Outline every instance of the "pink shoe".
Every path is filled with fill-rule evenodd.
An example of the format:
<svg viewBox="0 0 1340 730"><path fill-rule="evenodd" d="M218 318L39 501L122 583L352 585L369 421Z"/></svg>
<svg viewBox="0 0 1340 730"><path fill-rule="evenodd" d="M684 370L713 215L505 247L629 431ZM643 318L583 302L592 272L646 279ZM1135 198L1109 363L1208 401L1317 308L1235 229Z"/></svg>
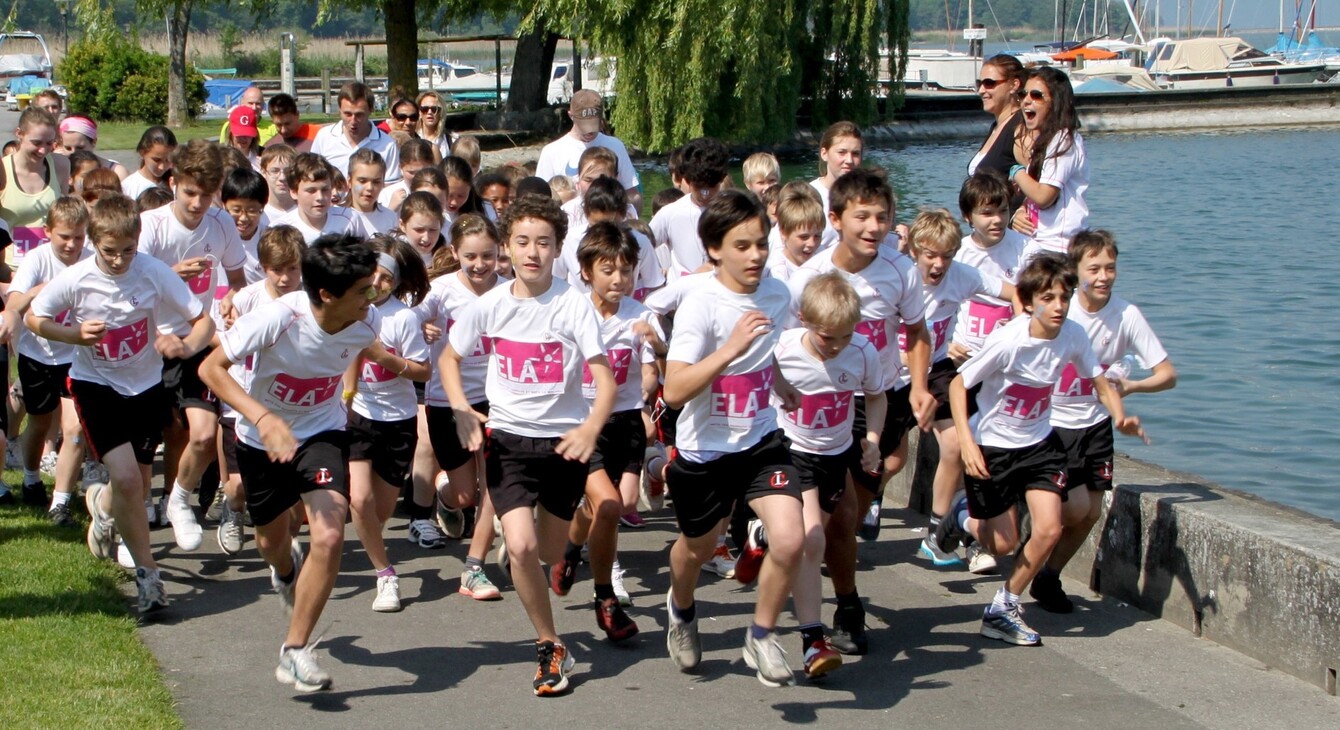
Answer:
<svg viewBox="0 0 1340 730"><path fill-rule="evenodd" d="M642 529L647 525L638 512L634 510L620 517L620 524L633 529Z"/></svg>

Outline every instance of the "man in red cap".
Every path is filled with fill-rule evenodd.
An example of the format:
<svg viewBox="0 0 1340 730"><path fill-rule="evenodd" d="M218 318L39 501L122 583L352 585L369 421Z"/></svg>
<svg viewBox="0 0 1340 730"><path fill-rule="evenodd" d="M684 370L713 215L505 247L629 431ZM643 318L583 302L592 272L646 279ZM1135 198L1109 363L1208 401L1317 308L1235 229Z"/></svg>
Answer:
<svg viewBox="0 0 1340 730"><path fill-rule="evenodd" d="M642 198L639 179L623 142L617 138L603 133L603 100L597 92L589 89L582 89L573 94L568 115L574 123L569 133L542 148L535 175L546 181L560 175L565 175L576 182L579 160L583 152L590 147L604 147L614 153L618 160L618 178L626 190L629 203L640 211Z"/></svg>

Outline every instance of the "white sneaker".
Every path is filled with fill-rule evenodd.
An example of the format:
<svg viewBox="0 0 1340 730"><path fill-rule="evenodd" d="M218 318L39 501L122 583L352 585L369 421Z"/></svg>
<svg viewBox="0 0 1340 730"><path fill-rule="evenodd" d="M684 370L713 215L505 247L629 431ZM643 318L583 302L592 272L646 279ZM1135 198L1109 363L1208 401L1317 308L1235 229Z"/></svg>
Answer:
<svg viewBox="0 0 1340 730"><path fill-rule="evenodd" d="M82 470L82 482L86 488L94 483L98 482L107 483L109 480L109 473L106 467L99 462L91 460L85 460Z"/></svg>
<svg viewBox="0 0 1340 730"><path fill-rule="evenodd" d="M146 497L144 504L146 515L146 520L150 529L154 528L158 523L158 511L152 497Z"/></svg>
<svg viewBox="0 0 1340 730"><path fill-rule="evenodd" d="M744 661L749 668L756 670L759 681L766 686L775 687L795 684L794 674L787 661L785 652L778 642L775 632L771 632L763 639L755 640L747 629L745 645L742 652Z"/></svg>
<svg viewBox="0 0 1340 730"><path fill-rule="evenodd" d="M278 574L274 567L270 566L271 585L280 596L286 613L291 614L294 603L294 595L297 582L304 558L301 544L294 538L291 542L291 556L293 564L293 575L291 580L285 583Z"/></svg>
<svg viewBox="0 0 1340 730"><path fill-rule="evenodd" d="M46 454L41 457L39 469L41 473L54 478L56 469L57 459L57 452L52 451Z"/></svg>
<svg viewBox="0 0 1340 730"><path fill-rule="evenodd" d="M116 554L116 558L119 565L127 569L133 570L137 568L133 558L123 539L118 539Z"/></svg>
<svg viewBox="0 0 1340 730"><path fill-rule="evenodd" d="M613 591L621 606L626 608L633 605L631 597L624 584L624 570L616 567L611 571L611 579Z"/></svg>
<svg viewBox="0 0 1340 730"><path fill-rule="evenodd" d="M20 449L19 439L16 438L8 442L6 454L6 468L11 469L20 469L24 468L22 455Z"/></svg>
<svg viewBox="0 0 1340 730"><path fill-rule="evenodd" d="M967 548L968 562L968 568L971 573L978 574L992 574L996 572L997 568L997 562L994 557L980 548L980 546L974 543Z"/></svg>
<svg viewBox="0 0 1340 730"><path fill-rule="evenodd" d="M723 578L733 578L735 575L736 559L726 544L722 543L717 545L712 559L702 565L702 570L715 574Z"/></svg>
<svg viewBox="0 0 1340 730"><path fill-rule="evenodd" d="M275 671L276 679L282 683L293 685L298 691L309 692L329 689L333 683L330 675L319 668L315 661L313 650L315 644L293 649L281 648L280 662Z"/></svg>
<svg viewBox="0 0 1340 730"><path fill-rule="evenodd" d="M227 555L235 555L241 551L244 539L244 531L242 514L231 510L225 498L222 504L220 519L216 533L219 546Z"/></svg>
<svg viewBox="0 0 1340 730"><path fill-rule="evenodd" d="M85 494L85 502L87 511L90 516L90 523L87 535L87 544L93 556L100 559L106 559L112 557L115 530L112 518L101 510L99 504L103 490L110 488L108 484L101 482L95 482L89 486Z"/></svg>
<svg viewBox="0 0 1340 730"><path fill-rule="evenodd" d="M377 594L372 606L374 612L399 612L402 608L398 579L397 575L390 575L377 577Z"/></svg>
<svg viewBox="0 0 1340 730"><path fill-rule="evenodd" d="M137 605L139 613L143 616L164 609L169 605L160 571L144 568L135 568L135 574L137 590Z"/></svg>
<svg viewBox="0 0 1340 730"><path fill-rule="evenodd" d="M188 505L175 504L169 499L167 503L166 515L172 527L177 546L183 551L192 552L198 550L202 543L203 531L197 520L193 509Z"/></svg>

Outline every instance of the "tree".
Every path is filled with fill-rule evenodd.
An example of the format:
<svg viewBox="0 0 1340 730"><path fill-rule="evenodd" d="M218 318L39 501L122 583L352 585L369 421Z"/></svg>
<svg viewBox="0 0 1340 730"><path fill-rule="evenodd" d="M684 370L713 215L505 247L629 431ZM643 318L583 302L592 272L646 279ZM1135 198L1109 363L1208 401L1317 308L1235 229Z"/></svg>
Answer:
<svg viewBox="0 0 1340 730"><path fill-rule="evenodd" d="M881 46L892 49L892 77L900 79L908 43L907 0L688 0L540 0L526 22L528 28L543 18L557 31L566 30L598 52L617 57L616 95L612 120L621 137L651 152L664 152L694 136L709 135L740 143L780 141L793 131L802 89L814 96L816 123L840 117L866 123L875 117L875 80L879 71Z"/></svg>

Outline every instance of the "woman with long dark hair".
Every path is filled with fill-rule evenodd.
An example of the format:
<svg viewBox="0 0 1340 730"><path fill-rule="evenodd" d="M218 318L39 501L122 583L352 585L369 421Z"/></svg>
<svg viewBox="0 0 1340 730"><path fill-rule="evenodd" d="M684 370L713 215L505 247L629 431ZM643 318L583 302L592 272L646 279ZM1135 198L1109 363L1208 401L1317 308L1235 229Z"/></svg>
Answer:
<svg viewBox="0 0 1340 730"><path fill-rule="evenodd" d="M1090 180L1090 172L1070 81L1064 73L1054 68L1044 67L1033 70L1024 86L1022 104L1023 124L1016 135L1014 149L1016 162L1008 176L1025 197L1024 204L1015 214L1012 226L1022 234L1030 236L1046 250L1065 253L1070 237L1087 225L1088 209L1085 196Z"/></svg>

